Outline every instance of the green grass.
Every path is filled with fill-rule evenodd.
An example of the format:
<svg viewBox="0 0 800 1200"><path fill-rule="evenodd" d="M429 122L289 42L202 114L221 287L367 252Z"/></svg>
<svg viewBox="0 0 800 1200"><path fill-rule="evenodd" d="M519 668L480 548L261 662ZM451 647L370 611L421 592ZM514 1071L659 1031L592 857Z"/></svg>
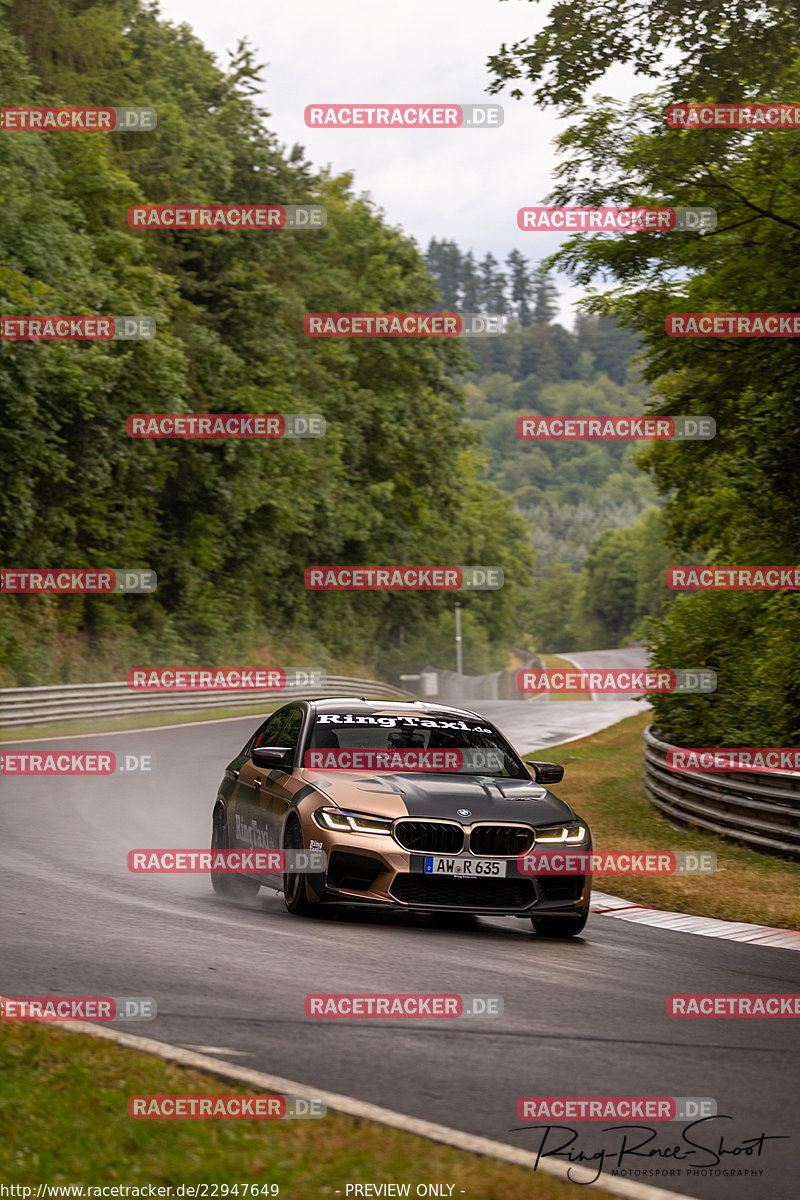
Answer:
<svg viewBox="0 0 800 1200"><path fill-rule="evenodd" d="M547 750L547 758L565 766L565 781L555 789L591 826L595 849L636 851L657 850L710 850L717 854L717 872L711 875L647 877L595 876L596 888L657 908L717 918L796 929L800 926L800 866L697 830L675 827L650 804L642 784L642 731L651 718L644 714L631 717L592 736Z"/></svg>
<svg viewBox="0 0 800 1200"><path fill-rule="evenodd" d="M258 1094L258 1089L229 1083L110 1042L36 1023L1 1022L0 1037L0 1179L8 1183L169 1185L207 1183L277 1184L286 1200L311 1200L322 1195L332 1197L348 1183L386 1182L411 1183L411 1196L419 1182L453 1183L453 1198L463 1193L471 1200L575 1200L587 1190L527 1169L460 1151L408 1133L333 1112L317 1120L133 1120L126 1115L128 1096L156 1094ZM609 1200L607 1192L593 1189L591 1196ZM508 1114L509 1125L518 1122L512 1105Z"/></svg>

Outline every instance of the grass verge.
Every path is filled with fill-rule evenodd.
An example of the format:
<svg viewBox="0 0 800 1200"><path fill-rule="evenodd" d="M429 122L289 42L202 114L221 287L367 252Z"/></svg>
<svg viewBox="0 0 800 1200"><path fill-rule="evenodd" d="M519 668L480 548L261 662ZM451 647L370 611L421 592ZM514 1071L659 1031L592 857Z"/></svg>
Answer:
<svg viewBox="0 0 800 1200"><path fill-rule="evenodd" d="M578 1195L610 1200L609 1193L565 1183L527 1169L457 1150L414 1135L333 1112L318 1120L132 1120L127 1115L127 1097L139 1094L258 1094L256 1089L228 1082L113 1043L43 1025L3 1022L0 1026L0 1125L0 1178L12 1184L170 1185L206 1183L279 1184L281 1196L302 1200L344 1192L345 1183L408 1182L413 1196L418 1183L453 1183L452 1195L484 1200L524 1197L528 1200L577 1200Z"/></svg>
<svg viewBox="0 0 800 1200"><path fill-rule="evenodd" d="M642 732L652 715L643 714L632 717L592 736L546 750L547 759L565 765L565 780L555 789L591 826L595 849L632 851L703 850L716 852L718 865L714 875L649 877L595 876L595 887L652 907L735 921L741 921L792 929L800 927L800 870L797 865L722 839L708 832L674 826L650 804L642 784ZM543 750L527 757L544 758Z"/></svg>
<svg viewBox="0 0 800 1200"><path fill-rule="evenodd" d="M574 663L555 655L541 655L545 669L572 672L577 670ZM550 693L551 701L582 700L592 702L592 696L589 690L576 689L572 691L556 692Z"/></svg>

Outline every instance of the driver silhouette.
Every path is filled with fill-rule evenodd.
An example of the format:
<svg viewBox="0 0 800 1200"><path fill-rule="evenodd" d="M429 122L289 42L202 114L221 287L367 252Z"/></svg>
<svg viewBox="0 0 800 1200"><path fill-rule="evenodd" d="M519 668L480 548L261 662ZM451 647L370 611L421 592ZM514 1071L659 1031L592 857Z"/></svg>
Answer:
<svg viewBox="0 0 800 1200"><path fill-rule="evenodd" d="M387 742L388 747L393 749L414 748L424 748L425 744L425 734L420 730L401 730L389 731Z"/></svg>

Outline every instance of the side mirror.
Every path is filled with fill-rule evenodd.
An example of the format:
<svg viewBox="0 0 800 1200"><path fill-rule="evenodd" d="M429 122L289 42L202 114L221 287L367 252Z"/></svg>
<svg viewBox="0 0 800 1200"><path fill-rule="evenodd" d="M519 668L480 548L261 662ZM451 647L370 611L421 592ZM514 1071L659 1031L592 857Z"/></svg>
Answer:
<svg viewBox="0 0 800 1200"><path fill-rule="evenodd" d="M284 747L265 746L261 747L254 747L251 751L251 758L255 766L266 769L279 769L285 767L285 760L292 752L292 747Z"/></svg>
<svg viewBox="0 0 800 1200"><path fill-rule="evenodd" d="M564 773L564 769L562 765L549 762L539 762L533 761L526 764L531 768L533 768L537 782L543 785L552 784L557 784L563 780Z"/></svg>

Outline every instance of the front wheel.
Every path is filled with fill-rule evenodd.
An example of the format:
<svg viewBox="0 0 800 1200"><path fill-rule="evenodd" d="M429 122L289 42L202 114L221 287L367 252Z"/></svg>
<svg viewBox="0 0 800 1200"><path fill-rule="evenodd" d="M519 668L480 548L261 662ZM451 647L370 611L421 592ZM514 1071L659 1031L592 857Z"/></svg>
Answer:
<svg viewBox="0 0 800 1200"><path fill-rule="evenodd" d="M312 914L316 906L309 902L308 898L305 874L301 872L293 872L285 871L283 875L283 886L285 906L292 915L308 916ZM283 843L284 850L304 850L302 830L299 822L296 817L291 817L287 823L284 834Z"/></svg>
<svg viewBox="0 0 800 1200"><path fill-rule="evenodd" d="M539 936L551 938L567 938L576 936L581 932L586 924L589 914L588 909L583 914L564 916L565 917L548 915L538 916L532 916L531 920L534 930Z"/></svg>
<svg viewBox="0 0 800 1200"><path fill-rule="evenodd" d="M243 875L215 872L211 871L211 878L212 889L218 894L230 898L246 899L255 897L260 890L260 885L257 881ZM215 810L212 827L211 851L227 850L229 846L229 840L226 813L221 806Z"/></svg>

